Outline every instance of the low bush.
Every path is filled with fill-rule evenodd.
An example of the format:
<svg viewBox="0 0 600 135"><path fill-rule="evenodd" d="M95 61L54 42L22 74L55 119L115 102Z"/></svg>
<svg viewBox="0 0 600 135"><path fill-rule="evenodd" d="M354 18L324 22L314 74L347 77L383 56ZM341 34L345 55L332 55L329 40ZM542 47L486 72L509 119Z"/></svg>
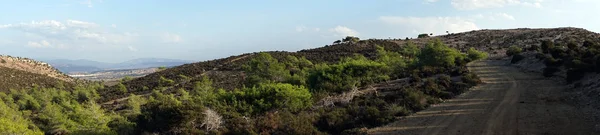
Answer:
<svg viewBox="0 0 600 135"><path fill-rule="evenodd" d="M486 52L479 51L471 47L471 49L470 47L468 51L467 49L467 54L469 59L472 61L476 60L485 59L489 56L488 55Z"/></svg>
<svg viewBox="0 0 600 135"><path fill-rule="evenodd" d="M467 84L472 86L476 85L480 83L482 83L482 82L476 74L472 73L468 73L464 75L461 78L461 80Z"/></svg>
<svg viewBox="0 0 600 135"><path fill-rule="evenodd" d="M555 75L553 74L560 71L560 69L556 67L546 67L545 69L544 67L543 76L547 77L551 77Z"/></svg>
<svg viewBox="0 0 600 135"><path fill-rule="evenodd" d="M524 57L526 56L524 56L520 54L516 54L518 55L513 55L512 60L511 58L511 63L514 64L526 58Z"/></svg>
<svg viewBox="0 0 600 135"><path fill-rule="evenodd" d="M507 51L506 50L506 55L508 56L512 56L518 54L520 54L522 51L522 49L517 46L512 45L514 46L509 47Z"/></svg>
<svg viewBox="0 0 600 135"><path fill-rule="evenodd" d="M581 69L571 69L567 70L567 77L566 79L567 83L573 83L571 82L577 81L583 78L585 74L585 70Z"/></svg>
<svg viewBox="0 0 600 135"><path fill-rule="evenodd" d="M562 60L558 60L551 57L547 57L544 61L544 64L548 67L558 67L562 65L563 63L563 61Z"/></svg>
<svg viewBox="0 0 600 135"><path fill-rule="evenodd" d="M529 51L540 51L540 46L536 45L532 45L528 48L526 49Z"/></svg>
<svg viewBox="0 0 600 135"><path fill-rule="evenodd" d="M541 47L543 53L549 53L551 48L554 48L554 44L553 42L549 40L546 40L542 42Z"/></svg>

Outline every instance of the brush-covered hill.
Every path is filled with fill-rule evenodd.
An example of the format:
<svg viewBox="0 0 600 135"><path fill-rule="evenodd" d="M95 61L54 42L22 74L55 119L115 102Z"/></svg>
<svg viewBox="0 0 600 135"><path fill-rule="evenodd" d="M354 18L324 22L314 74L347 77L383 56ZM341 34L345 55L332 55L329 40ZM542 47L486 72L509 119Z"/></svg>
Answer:
<svg viewBox="0 0 600 135"><path fill-rule="evenodd" d="M287 55L292 55L299 58L304 57L316 64L321 63L331 63L339 61L342 58L352 56L355 54L361 54L368 57L373 58L376 52L376 46L381 46L390 51L397 51L408 42L412 42L419 46L423 46L433 39L439 39L448 46L464 51L471 47L490 53L493 56L503 56L506 48L514 45L525 47L533 45L539 45L542 41L549 40L553 40L556 42L566 42L571 40L582 41L585 39L600 42L600 36L596 33L584 29L567 27L568 28L555 28L533 29L526 28L499 30L480 30L460 33L406 40L404 39L389 40L383 39L370 39L357 41L356 43L347 43L343 42L318 48L302 50L297 52L273 51L268 53L278 60L284 60ZM128 91L127 93L121 93L117 91L118 85L99 91L103 97L100 101L102 102L125 97L132 93L137 95L150 93L153 90L161 87L160 81L175 81L172 85L167 87L167 91L173 91L181 88L190 89L194 87L194 82L200 81L203 76L207 76L213 80L215 87L230 90L242 87L246 76L242 70L242 65L255 57L257 53L250 53L226 58L188 64L171 68L129 81L123 82Z"/></svg>
<svg viewBox="0 0 600 135"><path fill-rule="evenodd" d="M73 84L76 80L62 73L46 63L27 58L8 56L1 55L0 58L0 91L7 91L11 89L20 89L34 87L36 86L41 87L45 87L49 88L54 87L67 87L67 85Z"/></svg>

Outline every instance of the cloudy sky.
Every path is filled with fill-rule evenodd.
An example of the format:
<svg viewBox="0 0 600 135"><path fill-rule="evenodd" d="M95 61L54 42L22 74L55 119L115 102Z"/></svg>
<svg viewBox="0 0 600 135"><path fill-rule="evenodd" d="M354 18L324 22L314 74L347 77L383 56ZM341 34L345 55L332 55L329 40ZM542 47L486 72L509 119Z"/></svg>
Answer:
<svg viewBox="0 0 600 135"><path fill-rule="evenodd" d="M499 29L529 27L536 28L563 27L579 27L600 33L600 0L359 0L236 0L205 1L201 0L188 1L176 0L28 0L11 0L0 3L0 54L27 57L39 59L87 59L106 62L119 62L131 59L151 57L193 60L205 60L258 51L280 50L291 51L322 46L342 37L350 35L365 38L395 38L414 37L419 33L427 33L442 34L449 31L454 33L480 29Z"/></svg>

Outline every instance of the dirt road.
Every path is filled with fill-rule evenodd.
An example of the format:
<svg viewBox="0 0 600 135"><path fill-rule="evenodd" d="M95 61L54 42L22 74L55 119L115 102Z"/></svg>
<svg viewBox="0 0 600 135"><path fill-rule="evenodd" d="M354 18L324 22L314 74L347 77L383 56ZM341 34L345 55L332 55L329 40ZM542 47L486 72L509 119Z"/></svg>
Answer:
<svg viewBox="0 0 600 135"><path fill-rule="evenodd" d="M519 134L528 135L544 135L548 134L567 135L580 135L600 134L599 132L594 132L594 124L576 108L567 104L561 99L565 88L563 84L543 78L540 74L524 73L515 68L508 66L502 61L481 61L469 64L469 69L481 77L484 83L457 97L414 114L382 127L374 128L369 130L369 134L391 134L424 135L515 135Z"/></svg>

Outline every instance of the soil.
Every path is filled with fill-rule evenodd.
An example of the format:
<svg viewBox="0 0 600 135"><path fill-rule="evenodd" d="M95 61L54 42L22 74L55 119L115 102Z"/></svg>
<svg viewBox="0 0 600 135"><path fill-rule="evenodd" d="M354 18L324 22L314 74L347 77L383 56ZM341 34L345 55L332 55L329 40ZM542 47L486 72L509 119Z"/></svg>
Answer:
<svg viewBox="0 0 600 135"><path fill-rule="evenodd" d="M480 76L484 83L475 87L470 91L451 99L409 116L404 117L397 121L385 126L370 129L368 134L397 134L434 135L440 134L451 135L458 135L527 134L559 134L600 134L595 129L595 123L588 112L568 102L566 95L568 89L564 83L544 78L540 73L528 73L522 72L518 69L508 65L506 61L488 60L469 63L469 69Z"/></svg>

